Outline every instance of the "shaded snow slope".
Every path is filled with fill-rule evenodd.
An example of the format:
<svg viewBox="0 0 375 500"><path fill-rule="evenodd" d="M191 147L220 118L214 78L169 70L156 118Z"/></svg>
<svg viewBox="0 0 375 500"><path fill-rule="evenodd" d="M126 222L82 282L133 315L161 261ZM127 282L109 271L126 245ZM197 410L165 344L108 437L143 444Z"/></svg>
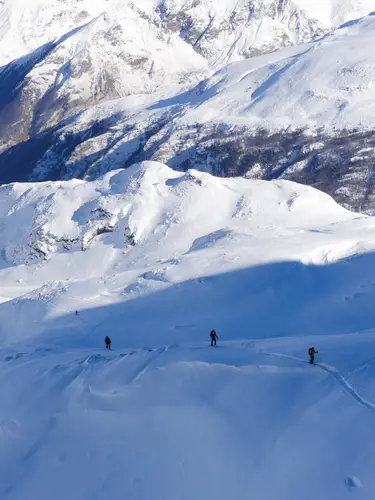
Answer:
<svg viewBox="0 0 375 500"><path fill-rule="evenodd" d="M78 180L2 186L0 190L1 301L0 306L0 499L123 499L188 500L261 498L271 500L353 499L372 500L374 488L373 421L375 404L374 367L375 223L373 218L350 213L320 191L286 181L258 181L241 178L220 179L198 171L176 172L162 164L145 162L124 170L114 171L93 182ZM315 368L306 364L307 349L313 344L319 351ZM217 348L208 347L208 332L215 327L220 338ZM113 339L113 352L104 351L103 340L106 333Z"/></svg>
<svg viewBox="0 0 375 500"><path fill-rule="evenodd" d="M374 402L373 361L366 352L373 349L373 335L358 335L346 337L320 339L323 363L313 368L305 363L306 346L313 339L234 343L223 343L214 351L203 344L166 346L153 350L118 350L106 355L103 351L83 350L66 353L43 349L1 352L0 366L2 411L2 426L0 463L2 480L0 498L18 500L31 496L61 500L71 497L100 500L104 497L116 500L127 496L133 499L202 500L209 498L241 500L249 495L271 500L276 497L284 500L349 498L372 499L374 485L373 430L373 409L362 404ZM315 488L305 488L313 476Z"/></svg>

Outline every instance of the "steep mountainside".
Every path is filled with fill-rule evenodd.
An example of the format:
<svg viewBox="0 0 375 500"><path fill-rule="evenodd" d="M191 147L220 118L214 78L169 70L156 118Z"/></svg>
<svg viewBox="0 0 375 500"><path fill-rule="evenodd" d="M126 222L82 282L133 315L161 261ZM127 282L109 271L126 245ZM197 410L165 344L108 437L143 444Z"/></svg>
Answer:
<svg viewBox="0 0 375 500"><path fill-rule="evenodd" d="M345 1L331 0L317 2L310 0L224 0L220 2L209 0L140 0L136 3L129 0L98 0L94 2L87 0L57 0L52 4L46 0L35 0L29 3L22 0L2 0L1 5L1 25L0 38L2 47L0 63L5 64L36 49L45 43L67 34L73 30L101 16L107 16L108 29L101 32L102 45L112 40L116 32L121 43L120 32L124 30L129 35L135 24L142 23L142 19L150 22L150 27L158 26L168 35L175 34L209 59L211 64L228 62L235 58L248 56L252 52L257 52L278 48L286 44L295 43L310 39L321 31L335 27L348 20L367 14L371 11L373 6L371 0L356 1L352 0ZM147 44L147 35L144 40L136 30L132 41L140 46Z"/></svg>
<svg viewBox="0 0 375 500"><path fill-rule="evenodd" d="M25 4L19 0L5 0L0 6L0 47L4 65L0 70L0 183L24 180L68 179L75 177L95 178L108 171L147 159L161 160L178 169L196 168L224 176L242 174L268 179L281 176L316 186L330 193L340 202L353 209L372 212L373 100L371 88L374 74L374 57L368 48L374 45L374 17L352 18L369 12L371 1L330 2L258 0L222 1L143 0L137 4L116 0L91 3L87 0L47 2L43 0ZM353 19L332 34L332 28L349 19ZM269 53L282 45L289 47Z"/></svg>
<svg viewBox="0 0 375 500"><path fill-rule="evenodd" d="M3 148L33 136L85 106L127 95L150 93L174 83L178 84L196 82L211 71L233 60L245 58L286 45L312 39L324 30L317 21L311 19L293 3L271 0L210 2L206 0L182 2L167 0L160 2L144 1L136 4L117 0L93 2L82 0L78 2L56 1L53 6L40 0L27 6L16 0L6 0L0 8L0 46L4 65L0 74L0 85L3 90L0 108L2 128L0 134Z"/></svg>
<svg viewBox="0 0 375 500"><path fill-rule="evenodd" d="M110 170L129 166L138 161L150 159L162 161L179 170L195 168L222 176L239 175L269 179L281 177L313 185L333 195L337 201L350 208L371 213L374 209L372 169L375 143L373 130L375 61L373 53L362 49L375 44L375 16L371 15L341 27L332 34L308 44L285 48L269 54L230 64L189 90L168 87L151 94L132 96L103 103L81 111L44 130L41 121L47 116L40 112L31 118L35 132L31 138L3 152L0 158L0 181L64 179L83 177L94 179ZM14 137L14 132L5 119L3 123L3 136ZM19 128L24 121L16 120L13 126ZM64 104L59 112L64 113Z"/></svg>

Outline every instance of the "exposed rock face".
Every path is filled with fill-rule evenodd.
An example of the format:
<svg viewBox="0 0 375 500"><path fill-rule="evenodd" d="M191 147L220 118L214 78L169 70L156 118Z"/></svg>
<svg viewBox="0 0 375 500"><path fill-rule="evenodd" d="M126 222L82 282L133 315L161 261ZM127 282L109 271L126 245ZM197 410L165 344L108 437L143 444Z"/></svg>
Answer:
<svg viewBox="0 0 375 500"><path fill-rule="evenodd" d="M307 184L326 192L342 205L353 210L371 214L375 212L374 180L375 144L375 131L341 131L332 136L322 133L312 136L303 130L271 133L267 130L251 131L239 128L235 129L222 126L203 127L198 124L182 132L177 142L167 140L155 149L151 146L154 140L158 144L151 130L148 142L142 132L138 137L135 128L130 132L128 140L118 139L122 150L112 149L109 142L108 147L86 156L80 146L82 156L69 154L82 137L79 133L65 136L64 141L59 139L59 132L50 132L39 138L13 148L0 157L0 169L3 181L20 180L47 180L70 179L78 176L93 179L110 170L113 166L127 168L139 161L149 160L164 161L177 170L187 171L192 168L224 177L243 175L250 178L265 179L281 178ZM96 140L105 142L106 126L103 122L99 127L95 124L96 131L105 130ZM25 163L24 154L29 148L32 152L29 163ZM84 133L95 137L95 131L90 129ZM6 166L11 164L14 168L7 175ZM137 144L135 151L132 142ZM25 165L29 167L24 173ZM51 148L44 154L46 148Z"/></svg>
<svg viewBox="0 0 375 500"><path fill-rule="evenodd" d="M208 8L208 2L204 0L191 0L187 2L178 2L174 0L162 0L156 10L167 29L176 33L214 65L224 64L236 59L252 57L290 44L301 43L323 34L323 26L315 19L308 18L307 14L294 3L287 0L241 0L229 6L215 9Z"/></svg>

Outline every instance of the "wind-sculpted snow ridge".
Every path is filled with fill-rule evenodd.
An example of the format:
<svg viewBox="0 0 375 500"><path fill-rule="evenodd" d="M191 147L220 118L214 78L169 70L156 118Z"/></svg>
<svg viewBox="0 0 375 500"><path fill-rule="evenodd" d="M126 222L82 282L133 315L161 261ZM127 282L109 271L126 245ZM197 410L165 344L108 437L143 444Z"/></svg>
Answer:
<svg viewBox="0 0 375 500"><path fill-rule="evenodd" d="M285 214L292 226L301 222L300 215L307 207L319 205L314 214L314 220L326 219L325 212L327 205L341 220L350 219L352 214L339 207L327 196L308 188L294 186L284 182L269 184L240 180L224 181L193 170L183 173L175 172L162 164L146 162L122 171L111 172L94 182L74 180L64 182L32 184L13 184L0 188L0 199L3 246L3 256L6 262L13 265L43 261L49 258L54 254L85 251L94 239L105 233L114 233L111 239L126 248L156 237L160 244L170 238L169 233L184 224L183 218L191 213L203 214L209 207L209 200L212 199L217 213L206 225L212 230L200 237L200 229L192 242L191 252L210 246L221 239L236 237L233 228L224 229L223 220L230 217L239 227L242 220L262 218L277 220L278 214L273 215L273 210ZM271 204L267 207L260 206L262 197L270 197ZM220 199L222 207L217 211L215 199ZM194 209L188 205L194 196ZM231 184L239 189L229 192ZM323 205L319 202L315 199L322 199Z"/></svg>

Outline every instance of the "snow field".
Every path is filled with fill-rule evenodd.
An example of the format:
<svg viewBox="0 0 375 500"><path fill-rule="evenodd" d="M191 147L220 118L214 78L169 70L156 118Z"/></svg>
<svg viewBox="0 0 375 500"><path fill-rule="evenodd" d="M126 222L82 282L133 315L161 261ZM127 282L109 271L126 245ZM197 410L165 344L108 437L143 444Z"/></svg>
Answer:
<svg viewBox="0 0 375 500"><path fill-rule="evenodd" d="M275 341L220 342L217 348L208 348L207 344L173 345L153 349L101 351L95 350L60 351L39 349L27 352L8 351L1 363L2 435L2 498L22 499L31 492L42 499L52 495L58 500L68 498L123 498L124 494L136 499L155 498L203 499L213 495L220 499L254 496L271 500L276 495L282 498L348 498L354 492L360 499L370 499L373 486L373 407L366 408L361 403L364 394L370 398L375 393L372 379L373 359L364 359L364 352L373 346L373 335L326 337L319 341L322 359L337 362L339 379L323 369L326 365L311 367L307 364L305 347L317 339L286 338ZM314 488L306 488L312 476L314 480ZM348 379L357 389L348 390Z"/></svg>

